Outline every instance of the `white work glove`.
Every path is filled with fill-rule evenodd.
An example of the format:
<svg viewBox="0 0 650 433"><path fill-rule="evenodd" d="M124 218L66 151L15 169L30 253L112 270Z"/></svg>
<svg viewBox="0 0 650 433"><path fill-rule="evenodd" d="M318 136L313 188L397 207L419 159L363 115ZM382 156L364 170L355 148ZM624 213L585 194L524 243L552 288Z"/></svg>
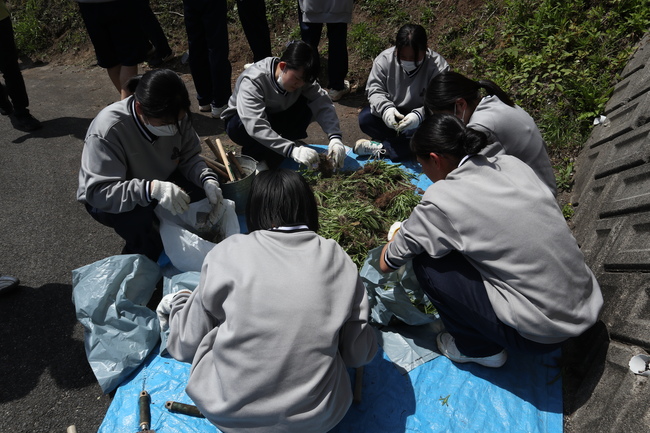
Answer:
<svg viewBox="0 0 650 433"><path fill-rule="evenodd" d="M319 159L318 152L306 146L295 146L291 153L292 159L299 164L303 164L309 167L314 167L312 166L318 165Z"/></svg>
<svg viewBox="0 0 650 433"><path fill-rule="evenodd" d="M329 141L328 150L328 158L333 161L334 167L335 169L343 167L347 152L347 149L339 138L333 138Z"/></svg>
<svg viewBox="0 0 650 433"><path fill-rule="evenodd" d="M180 290L180 291L168 294L163 297L157 307L156 311L159 321L161 332L166 332L169 328L169 315L171 311L171 303L177 293L185 292L190 294L193 293L189 290Z"/></svg>
<svg viewBox="0 0 650 433"><path fill-rule="evenodd" d="M399 122L404 117L395 107L391 107L383 111L382 118L385 124L390 128L396 130Z"/></svg>
<svg viewBox="0 0 650 433"><path fill-rule="evenodd" d="M401 227L401 223L402 222L398 221L392 224L388 232L387 236L387 240L390 242Z"/></svg>
<svg viewBox="0 0 650 433"><path fill-rule="evenodd" d="M168 210L174 215L184 213L189 208L190 198L188 194L183 191L180 187L171 182L154 180L151 183L151 197L158 200L160 206Z"/></svg>
<svg viewBox="0 0 650 433"><path fill-rule="evenodd" d="M208 220L211 226L212 225L216 224L222 215L224 213L220 212L222 204L223 195L218 182L212 179L204 181L204 189L206 196L208 200L211 205L211 210L208 216Z"/></svg>
<svg viewBox="0 0 650 433"><path fill-rule="evenodd" d="M420 123L420 119L418 115L412 112L404 117L398 124L397 129L398 133L404 132L418 127Z"/></svg>

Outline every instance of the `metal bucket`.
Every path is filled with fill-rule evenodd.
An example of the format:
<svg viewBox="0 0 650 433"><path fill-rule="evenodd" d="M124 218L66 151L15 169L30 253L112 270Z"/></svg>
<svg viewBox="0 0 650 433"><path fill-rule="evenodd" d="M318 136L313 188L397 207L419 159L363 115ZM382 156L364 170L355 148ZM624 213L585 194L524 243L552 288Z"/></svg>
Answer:
<svg viewBox="0 0 650 433"><path fill-rule="evenodd" d="M224 198L232 200L235 202L237 214L245 214L248 198L250 191L252 182L254 178L257 165L257 161L249 156L243 155L235 157L244 171L244 178L240 180L226 183L222 183L220 185Z"/></svg>

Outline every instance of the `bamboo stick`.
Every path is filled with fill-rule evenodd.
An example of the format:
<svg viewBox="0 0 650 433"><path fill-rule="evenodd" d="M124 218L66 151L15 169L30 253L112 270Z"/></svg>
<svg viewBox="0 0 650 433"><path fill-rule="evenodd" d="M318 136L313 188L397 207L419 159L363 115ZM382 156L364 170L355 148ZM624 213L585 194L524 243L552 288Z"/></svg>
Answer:
<svg viewBox="0 0 650 433"><path fill-rule="evenodd" d="M205 137L204 141L216 157L217 161L223 163L222 157L221 156L218 150L215 146L211 141L209 137Z"/></svg>
<svg viewBox="0 0 650 433"><path fill-rule="evenodd" d="M244 171L240 170L241 165L240 167L236 158L234 152L230 152L226 154L228 159L229 160L231 169L233 169L233 173L236 179L236 180L240 180L244 177L243 172Z"/></svg>
<svg viewBox="0 0 650 433"><path fill-rule="evenodd" d="M221 156L222 162L226 167L227 173L229 177L230 181L235 181L235 179L232 173L229 162L224 149L220 140L217 137L216 141L217 147Z"/></svg>
<svg viewBox="0 0 650 433"><path fill-rule="evenodd" d="M233 152L229 153L232 155L232 161L239 172L240 172L241 176L242 179L246 177L246 174L243 168L236 157L235 153Z"/></svg>
<svg viewBox="0 0 650 433"><path fill-rule="evenodd" d="M219 165L223 166L223 165L206 157L202 156L201 156L208 166L217 173L218 176L226 180L228 180L228 176L224 170L219 167Z"/></svg>

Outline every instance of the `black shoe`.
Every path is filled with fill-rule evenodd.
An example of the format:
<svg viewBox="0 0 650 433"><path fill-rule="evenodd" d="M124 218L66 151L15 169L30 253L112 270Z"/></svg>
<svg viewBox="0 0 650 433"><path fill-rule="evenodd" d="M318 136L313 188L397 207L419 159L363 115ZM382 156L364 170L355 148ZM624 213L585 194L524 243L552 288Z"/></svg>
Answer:
<svg viewBox="0 0 650 433"><path fill-rule="evenodd" d="M18 287L19 283L19 281L16 277L6 276L0 275L0 293L4 294L9 292Z"/></svg>
<svg viewBox="0 0 650 433"><path fill-rule="evenodd" d="M11 118L12 124L14 127L16 129L27 132L34 131L42 128L41 122L34 118L30 113L18 115L14 114Z"/></svg>
<svg viewBox="0 0 650 433"><path fill-rule="evenodd" d="M10 102L6 96L4 97L0 97L0 114L6 116L10 115L10 114L14 112L12 103Z"/></svg>
<svg viewBox="0 0 650 433"><path fill-rule="evenodd" d="M156 52L154 56L148 61L149 66L155 68L161 66L165 63L172 59L173 59L174 55L172 51L170 50L169 52L163 55L161 55Z"/></svg>

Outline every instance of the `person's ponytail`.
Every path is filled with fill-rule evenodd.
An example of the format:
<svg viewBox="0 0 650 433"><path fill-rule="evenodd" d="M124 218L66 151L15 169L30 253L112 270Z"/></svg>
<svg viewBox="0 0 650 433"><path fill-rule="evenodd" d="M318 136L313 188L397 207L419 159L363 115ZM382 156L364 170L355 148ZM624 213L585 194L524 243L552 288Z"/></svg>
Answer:
<svg viewBox="0 0 650 433"><path fill-rule="evenodd" d="M485 79L483 80L479 80L478 83L481 88L485 89L487 94L496 96L504 103L513 108L515 105L514 101L500 88L497 84L490 80Z"/></svg>
<svg viewBox="0 0 650 433"><path fill-rule="evenodd" d="M483 132L474 130L470 128L466 128L463 132L463 136L461 139L462 147L466 155L471 155L479 153L482 149L486 147L487 143L487 136Z"/></svg>

